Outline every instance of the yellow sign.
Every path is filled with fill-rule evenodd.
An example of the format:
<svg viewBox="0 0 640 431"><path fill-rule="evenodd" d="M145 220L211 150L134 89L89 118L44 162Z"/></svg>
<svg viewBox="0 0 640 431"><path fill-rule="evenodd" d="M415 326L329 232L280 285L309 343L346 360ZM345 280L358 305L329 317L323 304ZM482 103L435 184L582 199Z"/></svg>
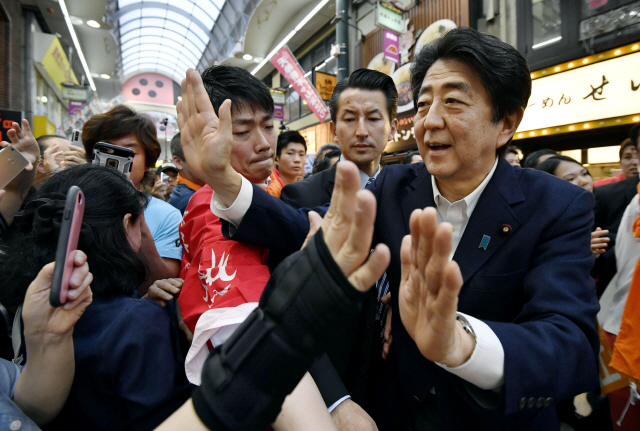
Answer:
<svg viewBox="0 0 640 431"><path fill-rule="evenodd" d="M56 133L56 127L54 123L45 116L34 115L33 120L33 134L36 139L42 136L47 135L52 135Z"/></svg>
<svg viewBox="0 0 640 431"><path fill-rule="evenodd" d="M320 96L324 100L329 100L337 83L337 76L320 72L315 72L315 81L316 89Z"/></svg>
<svg viewBox="0 0 640 431"><path fill-rule="evenodd" d="M47 72L58 88L61 90L63 82L72 82L78 85L78 81L73 71L61 44L60 43L57 37L54 37L41 62Z"/></svg>

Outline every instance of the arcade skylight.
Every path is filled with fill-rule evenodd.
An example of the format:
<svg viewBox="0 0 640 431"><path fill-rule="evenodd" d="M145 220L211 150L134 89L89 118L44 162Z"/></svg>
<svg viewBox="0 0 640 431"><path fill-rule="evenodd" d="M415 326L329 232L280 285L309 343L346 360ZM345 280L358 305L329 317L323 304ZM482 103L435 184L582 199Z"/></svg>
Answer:
<svg viewBox="0 0 640 431"><path fill-rule="evenodd" d="M177 82L181 82L188 68L196 68L210 40L212 30L226 0L118 0L117 20L119 31L122 68L125 79L136 74L144 72L157 72L172 78Z"/></svg>

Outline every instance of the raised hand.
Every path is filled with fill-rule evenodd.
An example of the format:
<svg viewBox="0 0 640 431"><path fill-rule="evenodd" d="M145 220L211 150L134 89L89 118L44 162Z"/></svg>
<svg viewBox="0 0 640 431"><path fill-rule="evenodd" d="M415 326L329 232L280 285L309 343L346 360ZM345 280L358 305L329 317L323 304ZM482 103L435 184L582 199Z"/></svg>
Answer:
<svg viewBox="0 0 640 431"><path fill-rule="evenodd" d="M604 250L608 247L608 243L611 239L605 235L609 234L609 230L602 230L599 226L595 231L591 233L591 250L595 256L597 258L607 250Z"/></svg>
<svg viewBox="0 0 640 431"><path fill-rule="evenodd" d="M182 93L182 100L177 103L178 122L184 154L195 176L203 180L215 190L221 200L228 205L232 204L241 187L241 180L239 175L230 164L230 160L233 143L231 108L231 101L226 99L219 109L219 117L215 112L200 76L194 69L188 69L186 77L181 83Z"/></svg>
<svg viewBox="0 0 640 431"><path fill-rule="evenodd" d="M453 261L449 261L449 255L452 249L452 226L448 223L437 224L437 213L433 207L423 210L416 210L411 214L410 223L411 234L403 239L401 250L401 283L398 297L401 317L403 324L421 352L427 359L452 367L459 366L468 360L475 346L475 341L456 320L458 300L458 296L463 284L462 276L458 265Z"/></svg>
<svg viewBox="0 0 640 431"><path fill-rule="evenodd" d="M157 303L163 307L166 307L167 302L170 301L180 293L184 280L177 278L170 278L172 279L157 280L150 286L147 294L142 297L144 299L148 299Z"/></svg>
<svg viewBox="0 0 640 431"><path fill-rule="evenodd" d="M11 142L10 142L30 163L25 170L31 171L40 155L39 147L31 131L30 126L27 120L23 118L22 123L22 130L18 123L13 122L10 129L6 132ZM0 145L2 148L6 147L9 143L2 141Z"/></svg>
<svg viewBox="0 0 640 431"><path fill-rule="evenodd" d="M52 144L45 150L43 156L42 165L47 173L54 173L62 169L63 156L64 152L60 148L59 144Z"/></svg>
<svg viewBox="0 0 640 431"><path fill-rule="evenodd" d="M63 162L64 167L69 167L78 165L87 164L86 156L86 152L84 148L73 145L71 145L68 150L63 153Z"/></svg>
<svg viewBox="0 0 640 431"><path fill-rule="evenodd" d="M358 169L352 162L345 161L338 164L335 185L330 207L322 222L322 228L325 241L334 259L355 288L360 291L365 291L372 287L386 269L390 260L390 252L387 246L383 244L376 246L374 252L369 255L373 234L376 211L376 201L374 196L369 190L359 190L360 184Z"/></svg>

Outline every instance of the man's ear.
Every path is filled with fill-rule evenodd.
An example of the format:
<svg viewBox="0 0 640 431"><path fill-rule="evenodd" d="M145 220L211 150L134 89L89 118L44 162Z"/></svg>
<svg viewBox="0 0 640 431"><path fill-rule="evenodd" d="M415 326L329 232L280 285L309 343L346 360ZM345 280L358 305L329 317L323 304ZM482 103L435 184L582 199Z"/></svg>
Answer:
<svg viewBox="0 0 640 431"><path fill-rule="evenodd" d="M519 108L511 113L505 114L504 118L499 122L502 124L496 147L496 149L500 148L508 142L514 135L519 125L522 120L524 113L524 108Z"/></svg>
<svg viewBox="0 0 640 431"><path fill-rule="evenodd" d="M331 137L332 137L334 142L337 142L337 138L336 127L335 123L332 121L328 124L330 125Z"/></svg>
<svg viewBox="0 0 640 431"><path fill-rule="evenodd" d="M392 141L394 138L398 128L398 122L397 118L394 118L391 122L391 126L390 135L389 133L388 141Z"/></svg>
<svg viewBox="0 0 640 431"><path fill-rule="evenodd" d="M173 155L172 158L172 160L177 169L180 171L183 169L184 169L182 160L177 156Z"/></svg>
<svg viewBox="0 0 640 431"><path fill-rule="evenodd" d="M37 164L36 168L38 173L42 174L42 175L46 174L46 169L45 171L44 165L42 160L40 160Z"/></svg>

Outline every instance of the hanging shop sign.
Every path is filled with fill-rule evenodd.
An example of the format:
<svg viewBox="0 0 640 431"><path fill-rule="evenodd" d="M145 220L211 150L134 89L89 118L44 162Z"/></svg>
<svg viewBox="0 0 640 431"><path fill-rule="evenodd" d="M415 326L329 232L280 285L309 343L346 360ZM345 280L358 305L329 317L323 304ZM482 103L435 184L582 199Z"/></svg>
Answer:
<svg viewBox="0 0 640 431"><path fill-rule="evenodd" d="M88 98L88 89L85 87L68 87L64 86L62 89L62 98L75 101L80 101L85 102Z"/></svg>
<svg viewBox="0 0 640 431"><path fill-rule="evenodd" d="M330 99L335 87L337 84L337 76L335 75L315 71L315 81L316 89L318 93L323 100L328 100Z"/></svg>
<svg viewBox="0 0 640 431"><path fill-rule="evenodd" d="M398 118L398 126L397 131L393 139L387 143L384 152L387 153L392 153L400 151L415 150L417 145L415 136L414 123L415 111L401 118Z"/></svg>
<svg viewBox="0 0 640 431"><path fill-rule="evenodd" d="M518 130L520 132L576 123L581 123L613 117L618 117L640 113L640 53L630 54L537 79L532 81L532 90L524 116ZM591 127L585 124L585 128Z"/></svg>
<svg viewBox="0 0 640 431"><path fill-rule="evenodd" d="M11 142L7 134L8 130L11 129L12 123L15 122L21 124L22 117L22 113L19 111L4 110L0 110L0 124L1 130L2 140L6 142Z"/></svg>
<svg viewBox="0 0 640 431"><path fill-rule="evenodd" d="M393 31L397 33L401 33L403 29L402 14L401 10L386 2L380 1L375 5L375 25Z"/></svg>
<svg viewBox="0 0 640 431"><path fill-rule="evenodd" d="M71 117L79 114L84 106L84 102L80 101L69 100L69 105L69 109L68 107L69 117Z"/></svg>
<svg viewBox="0 0 640 431"><path fill-rule="evenodd" d="M306 102L309 107L322 124L329 114L327 107L314 87L304 75L304 72L287 46L283 46L271 59L271 62L274 66L281 74L293 87Z"/></svg>
<svg viewBox="0 0 640 431"><path fill-rule="evenodd" d="M270 90L270 91L274 104L284 105L286 102L286 97L284 92L279 90L271 89Z"/></svg>
<svg viewBox="0 0 640 431"><path fill-rule="evenodd" d="M285 117L284 104L276 104L278 103L274 104L274 118L275 120L284 121Z"/></svg>
<svg viewBox="0 0 640 431"><path fill-rule="evenodd" d="M35 33L34 56L36 60L40 62L59 90L62 90L62 83L70 83L78 84L78 81L72 69L67 57L61 44L57 37L53 35L42 33Z"/></svg>
<svg viewBox="0 0 640 431"><path fill-rule="evenodd" d="M401 63L400 62L399 35L389 30L384 30L383 39L384 42L383 45L384 58L397 64Z"/></svg>

